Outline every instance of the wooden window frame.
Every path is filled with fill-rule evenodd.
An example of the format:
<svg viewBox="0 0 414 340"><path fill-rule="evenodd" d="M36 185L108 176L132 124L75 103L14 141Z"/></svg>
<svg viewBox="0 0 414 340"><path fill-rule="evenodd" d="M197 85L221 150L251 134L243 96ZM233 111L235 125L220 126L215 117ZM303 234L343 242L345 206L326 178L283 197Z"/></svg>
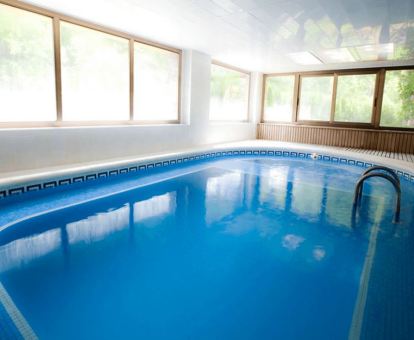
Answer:
<svg viewBox="0 0 414 340"><path fill-rule="evenodd" d="M301 72L279 73L264 74L263 79L262 94L261 123L270 123L292 125L300 125L333 127L350 128L357 128L377 130L409 131L414 132L414 128L408 128L388 127L380 126L382 103L386 72L398 70L414 70L414 66L396 66L394 67L377 67L357 69L350 69L330 70ZM349 122L334 121L336 100L338 76L351 75L364 75L367 74L375 74L376 76L371 117L371 123ZM329 121L305 120L299 120L301 80L305 77L316 77L318 76L334 76L333 88L330 117ZM264 120L266 81L269 77L285 76L287 75L295 75L295 82L292 121L288 122Z"/></svg>
<svg viewBox="0 0 414 340"><path fill-rule="evenodd" d="M14 0L0 0L1 4L41 15L52 19L54 54L55 87L56 103L56 120L52 121L46 121L0 122L0 128L31 128L54 127L74 127L107 126L142 126L168 124L180 124L182 120L181 103L182 79L182 50L158 43L154 42L120 31L65 15L61 13L49 10L33 5ZM129 41L129 120L93 121L64 121L62 118L62 88L61 57L60 24L61 21L66 22L96 31L112 35ZM134 42L145 44L157 48L178 54L178 97L177 120L164 120L142 121L133 119L134 107L133 108L134 92Z"/></svg>
<svg viewBox="0 0 414 340"><path fill-rule="evenodd" d="M212 60L210 64L218 66L234 71L244 74L248 76L248 89L247 112L246 119L240 120L212 120L210 117L210 111L209 114L209 122L212 123L218 123L216 124L225 123L247 123L251 122L250 106L251 100L251 72L228 64L226 64L216 60ZM210 95L210 100L211 98L211 93ZM211 83L210 81L210 85L211 87Z"/></svg>

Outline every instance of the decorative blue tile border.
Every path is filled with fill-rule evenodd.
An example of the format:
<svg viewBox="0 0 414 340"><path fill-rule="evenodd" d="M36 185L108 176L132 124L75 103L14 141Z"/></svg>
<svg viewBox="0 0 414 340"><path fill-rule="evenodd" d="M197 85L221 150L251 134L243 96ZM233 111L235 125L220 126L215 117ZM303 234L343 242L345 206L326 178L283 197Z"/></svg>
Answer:
<svg viewBox="0 0 414 340"><path fill-rule="evenodd" d="M154 169L164 168L190 162L210 160L225 157L250 156L264 156L290 158L306 159L314 161L318 161L335 163L366 168L373 166L373 163L341 157L321 154L292 151L263 149L257 150L240 149L238 150L198 153L180 158L179 157L166 160L154 161L143 164L132 165L106 171L100 171L82 175L76 175L72 177L53 180L49 180L45 182L35 183L25 186L12 187L6 190L0 190L0 200L11 196L15 196L31 192L66 186L73 184L85 182L90 182L99 179L103 179L129 173L137 173ZM414 174L404 172L394 169L399 176L407 181L414 182Z"/></svg>

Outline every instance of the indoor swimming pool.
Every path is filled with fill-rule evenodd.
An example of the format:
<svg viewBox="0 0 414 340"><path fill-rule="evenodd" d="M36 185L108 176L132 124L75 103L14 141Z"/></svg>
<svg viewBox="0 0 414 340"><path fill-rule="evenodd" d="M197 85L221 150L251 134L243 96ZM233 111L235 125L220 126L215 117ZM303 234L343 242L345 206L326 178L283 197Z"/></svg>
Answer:
<svg viewBox="0 0 414 340"><path fill-rule="evenodd" d="M401 223L393 224L395 195L393 187L381 178L370 179L365 185L361 206L353 217L352 208L355 185L365 168L326 161L286 157L239 155L154 169L73 185L67 190L53 189L29 195L23 200L5 200L0 215L0 279L5 291L21 314L21 322L16 324L7 319L7 311L0 309L1 320L11 334L25 333L43 339L383 339L414 337L414 312L412 260L414 256L413 226L414 222L414 184L402 177Z"/></svg>

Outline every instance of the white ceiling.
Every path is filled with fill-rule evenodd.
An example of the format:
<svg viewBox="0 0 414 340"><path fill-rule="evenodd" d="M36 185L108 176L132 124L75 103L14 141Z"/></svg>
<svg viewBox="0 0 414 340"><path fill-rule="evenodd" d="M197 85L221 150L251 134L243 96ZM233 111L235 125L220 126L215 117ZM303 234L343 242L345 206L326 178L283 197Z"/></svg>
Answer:
<svg viewBox="0 0 414 340"><path fill-rule="evenodd" d="M298 0L294 1L280 0L31 0L30 3L124 31L152 40L180 48L195 49L209 54L214 59L252 71L275 72L296 70L371 66L401 64L414 64L414 0ZM310 52L326 63L322 65L303 66L293 62L288 53ZM347 63L335 63L338 57L343 58Z"/></svg>

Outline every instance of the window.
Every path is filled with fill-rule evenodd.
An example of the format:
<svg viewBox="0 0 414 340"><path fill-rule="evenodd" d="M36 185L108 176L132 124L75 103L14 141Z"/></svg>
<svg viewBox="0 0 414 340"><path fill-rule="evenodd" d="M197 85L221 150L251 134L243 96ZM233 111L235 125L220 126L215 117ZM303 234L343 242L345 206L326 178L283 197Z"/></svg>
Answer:
<svg viewBox="0 0 414 340"><path fill-rule="evenodd" d="M134 119L146 121L178 121L178 115L179 75L180 66L179 68L180 57L178 53L135 42L134 47Z"/></svg>
<svg viewBox="0 0 414 340"><path fill-rule="evenodd" d="M306 76L301 78L300 100L299 107L299 113L298 120L319 121L329 121L330 119L331 108L333 88L333 76Z"/></svg>
<svg viewBox="0 0 414 340"><path fill-rule="evenodd" d="M64 121L120 121L129 119L129 73L129 40L65 22L61 22L61 49L62 71L62 116Z"/></svg>
<svg viewBox="0 0 414 340"><path fill-rule="evenodd" d="M400 70L396 71L388 71L386 72L382 104L382 111L380 125L386 127L410 128L414 128L414 70Z"/></svg>
<svg viewBox="0 0 414 340"><path fill-rule="evenodd" d="M244 121L248 120L249 82L250 78L249 74L233 70L216 64L211 64L211 85L210 108L210 120L223 121Z"/></svg>
<svg viewBox="0 0 414 340"><path fill-rule="evenodd" d="M273 121L288 122L292 121L295 77L295 75L289 75L287 76L276 76L266 77L265 88L264 113L263 119L266 121Z"/></svg>
<svg viewBox="0 0 414 340"><path fill-rule="evenodd" d="M40 121L56 121L56 106L54 64L53 30L52 19L48 17L43 16L9 6L0 4L0 100L1 106L0 121L5 122Z"/></svg>
<svg viewBox="0 0 414 340"><path fill-rule="evenodd" d="M339 75L337 81L337 89L335 107L335 121L341 122L364 123L371 123L372 119L374 97L376 78L376 74L360 74L358 75Z"/></svg>

